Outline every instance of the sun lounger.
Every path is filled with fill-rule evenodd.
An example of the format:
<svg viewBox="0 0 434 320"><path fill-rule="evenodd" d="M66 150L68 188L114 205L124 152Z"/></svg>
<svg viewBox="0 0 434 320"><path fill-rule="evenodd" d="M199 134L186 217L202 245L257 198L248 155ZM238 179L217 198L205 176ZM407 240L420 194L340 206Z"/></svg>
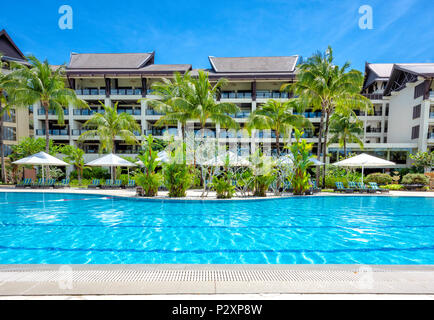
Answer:
<svg viewBox="0 0 434 320"><path fill-rule="evenodd" d="M32 180L31 178L27 178L17 184L16 185L15 187L18 188L30 188L32 184Z"/></svg>
<svg viewBox="0 0 434 320"><path fill-rule="evenodd" d="M367 192L367 188L362 188L362 187L358 185L358 183L351 181L349 183L348 181L349 188L353 189L354 191L362 193L366 193Z"/></svg>
<svg viewBox="0 0 434 320"><path fill-rule="evenodd" d="M311 188L313 193L317 193L321 192L321 189L317 187L317 184L315 180L313 180L309 183L311 183Z"/></svg>
<svg viewBox="0 0 434 320"><path fill-rule="evenodd" d="M64 188L69 187L70 181L70 179L63 179L60 183L56 183L54 186L54 188Z"/></svg>
<svg viewBox="0 0 434 320"><path fill-rule="evenodd" d="M372 190L375 190L376 193L377 191L383 193L389 193L389 189L385 189L379 188L379 187L376 182L370 182L369 184Z"/></svg>
<svg viewBox="0 0 434 320"><path fill-rule="evenodd" d="M136 187L136 183L135 180L129 180L127 185L124 187L129 188L134 188Z"/></svg>
<svg viewBox="0 0 434 320"><path fill-rule="evenodd" d="M32 189L39 188L43 187L45 184L45 179L41 178L39 178L37 182L33 183L32 183L31 187Z"/></svg>
<svg viewBox="0 0 434 320"><path fill-rule="evenodd" d="M100 180L98 179L93 179L91 184L89 186L88 184L88 189L91 188L99 188L101 187Z"/></svg>
<svg viewBox="0 0 434 320"><path fill-rule="evenodd" d="M112 182L112 180L110 179L106 179L104 184L101 184L101 189L107 189L111 188Z"/></svg>
<svg viewBox="0 0 434 320"><path fill-rule="evenodd" d="M360 182L358 182L357 185L358 189L362 192L369 193L375 193L375 191L369 188L364 184Z"/></svg>
<svg viewBox="0 0 434 320"><path fill-rule="evenodd" d="M353 193L354 193L354 190L350 188L345 188L342 182L335 182L336 187L336 191L338 192Z"/></svg>

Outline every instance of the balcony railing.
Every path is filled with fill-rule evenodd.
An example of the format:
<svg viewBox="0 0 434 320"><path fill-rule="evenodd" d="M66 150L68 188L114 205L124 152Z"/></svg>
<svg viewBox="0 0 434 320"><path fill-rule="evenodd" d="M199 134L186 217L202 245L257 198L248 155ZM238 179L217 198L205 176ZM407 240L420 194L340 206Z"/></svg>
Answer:
<svg viewBox="0 0 434 320"><path fill-rule="evenodd" d="M434 112L430 112L430 118L433 119L434 117Z"/></svg>
<svg viewBox="0 0 434 320"><path fill-rule="evenodd" d="M382 100L383 98L383 94L362 94L362 95L371 100Z"/></svg>
<svg viewBox="0 0 434 320"><path fill-rule="evenodd" d="M381 128L367 128L366 132L369 133L381 133Z"/></svg>
<svg viewBox="0 0 434 320"><path fill-rule="evenodd" d="M153 109L147 109L146 111L146 115L164 115L164 113L160 113L156 111Z"/></svg>
<svg viewBox="0 0 434 320"><path fill-rule="evenodd" d="M118 114L122 113L126 113L130 115L141 115L141 110L139 109L119 109L117 110Z"/></svg>
<svg viewBox="0 0 434 320"><path fill-rule="evenodd" d="M142 90L140 89L124 88L122 89L111 89L110 92L111 95L128 95L126 96L133 95L140 95L142 94Z"/></svg>
<svg viewBox="0 0 434 320"><path fill-rule="evenodd" d="M252 94L250 91L246 92L232 92L224 91L223 93L222 91L221 98L224 99L250 99L252 98Z"/></svg>
<svg viewBox="0 0 434 320"><path fill-rule="evenodd" d="M79 136L85 132L89 131L89 129L75 129L71 130L72 135L75 136Z"/></svg>
<svg viewBox="0 0 434 320"><path fill-rule="evenodd" d="M292 114L298 115L302 115L306 118L320 118L321 116L321 112L307 112L299 113L295 112Z"/></svg>
<svg viewBox="0 0 434 320"><path fill-rule="evenodd" d="M73 114L79 116L79 115L88 116L92 115L98 112L98 110L88 109L74 109L73 112Z"/></svg>
<svg viewBox="0 0 434 320"><path fill-rule="evenodd" d="M69 135L69 130L67 129L50 129L48 132L49 135L54 136L65 136ZM37 129L36 131L36 135L39 136L44 136L46 132L46 130L44 129Z"/></svg>
<svg viewBox="0 0 434 320"><path fill-rule="evenodd" d="M278 99L287 99L289 96L287 92L268 91L264 91L260 90L261 91L257 91L256 96L259 99L271 99L269 98Z"/></svg>
<svg viewBox="0 0 434 320"><path fill-rule="evenodd" d="M153 129L145 131L145 135L162 136L165 134L174 135L175 137L178 133L178 129L177 128L161 129L153 128Z"/></svg>
<svg viewBox="0 0 434 320"><path fill-rule="evenodd" d="M77 95L105 95L106 93L105 89L87 88L83 89L76 89L75 91Z"/></svg>
<svg viewBox="0 0 434 320"><path fill-rule="evenodd" d="M434 139L434 132L430 132L429 134L428 132L428 139Z"/></svg>
<svg viewBox="0 0 434 320"><path fill-rule="evenodd" d="M37 115L45 115L45 109L39 108L41 109L38 109L37 113L39 114ZM56 115L56 114L55 110L48 110L48 115ZM69 109L64 109L64 115L69 115Z"/></svg>

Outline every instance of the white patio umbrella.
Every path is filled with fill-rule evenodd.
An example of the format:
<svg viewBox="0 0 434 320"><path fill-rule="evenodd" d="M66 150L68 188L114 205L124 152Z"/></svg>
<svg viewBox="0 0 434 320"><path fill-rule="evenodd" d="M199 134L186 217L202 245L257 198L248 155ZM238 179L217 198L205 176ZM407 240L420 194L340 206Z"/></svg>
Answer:
<svg viewBox="0 0 434 320"><path fill-rule="evenodd" d="M377 167L387 167L397 165L393 162L376 157L364 153L359 155L358 155L351 158L340 161L333 164L333 165L345 167L361 167L362 169L362 182L363 184L364 172L364 168Z"/></svg>
<svg viewBox="0 0 434 320"><path fill-rule="evenodd" d="M158 156L156 160L162 162L166 163L170 162L170 159L168 153L166 151L162 151L157 154L157 156ZM134 163L142 167L144 166L144 163L140 160Z"/></svg>
<svg viewBox="0 0 434 320"><path fill-rule="evenodd" d="M238 166L240 167L245 166L249 166L250 162L244 157L238 155L230 151L227 152L222 154L221 154L216 157L204 162L203 164L207 166L224 166L226 162L227 158L229 160L229 164L232 166Z"/></svg>
<svg viewBox="0 0 434 320"><path fill-rule="evenodd" d="M86 164L87 166L104 167L108 167L112 168L119 167L134 167L137 165L135 164L130 162L112 153L92 161ZM113 181L113 170L111 170L111 177Z"/></svg>
<svg viewBox="0 0 434 320"><path fill-rule="evenodd" d="M281 155L277 160L277 162L282 165L287 165L292 166L293 164L293 158L291 154Z"/></svg>
<svg viewBox="0 0 434 320"><path fill-rule="evenodd" d="M315 166L319 166L324 165L324 163L315 158L311 158L310 160Z"/></svg>
<svg viewBox="0 0 434 320"><path fill-rule="evenodd" d="M69 164L63 161L44 152L40 152L38 153L30 156L13 162L13 164L22 165L38 165L42 166L42 177L44 180L44 167L47 166L68 166Z"/></svg>

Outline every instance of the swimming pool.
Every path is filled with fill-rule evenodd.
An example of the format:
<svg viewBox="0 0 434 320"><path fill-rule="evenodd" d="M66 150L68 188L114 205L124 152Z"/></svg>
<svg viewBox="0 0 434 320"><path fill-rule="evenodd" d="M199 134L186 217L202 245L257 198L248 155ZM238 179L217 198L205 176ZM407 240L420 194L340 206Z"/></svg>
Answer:
<svg viewBox="0 0 434 320"><path fill-rule="evenodd" d="M270 200L226 201L169 201L130 199L89 195L42 193L0 193L0 264L166 264L170 263L217 264L434 264L434 198L357 196L345 197L307 197Z"/></svg>

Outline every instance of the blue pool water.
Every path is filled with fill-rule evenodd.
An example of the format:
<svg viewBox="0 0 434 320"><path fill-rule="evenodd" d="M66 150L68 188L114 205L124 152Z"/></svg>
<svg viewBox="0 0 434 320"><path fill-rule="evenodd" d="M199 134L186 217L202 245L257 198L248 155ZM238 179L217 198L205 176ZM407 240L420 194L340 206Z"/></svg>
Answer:
<svg viewBox="0 0 434 320"><path fill-rule="evenodd" d="M205 202L169 201L126 199L88 195L28 193L0 193L0 264L121 264L164 263L271 264L434 264L434 198L374 197L310 197L255 201L217 201Z"/></svg>

